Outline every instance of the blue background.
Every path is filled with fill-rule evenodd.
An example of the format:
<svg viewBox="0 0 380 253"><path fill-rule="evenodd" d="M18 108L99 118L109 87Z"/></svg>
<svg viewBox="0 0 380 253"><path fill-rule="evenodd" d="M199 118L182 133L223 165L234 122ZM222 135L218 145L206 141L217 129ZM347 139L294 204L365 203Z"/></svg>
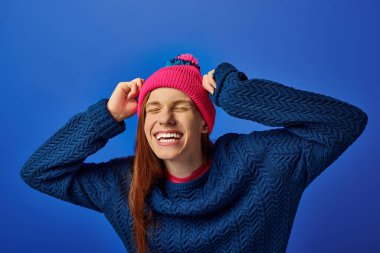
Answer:
<svg viewBox="0 0 380 253"><path fill-rule="evenodd" d="M176 1L68 0L64 1L32 0L1 0L0 5L0 68L1 99L0 208L0 252L125 252L121 240L102 214L58 200L29 188L19 177L20 169L29 156L49 137L74 115L104 97L109 98L118 82L131 80L137 77L146 78L173 56L187 52L194 54L200 62L203 74L225 61L230 62L249 76L269 79L300 89L325 94L358 106L368 114L369 122L363 135L334 163L307 188L302 198L293 227L287 252L380 252L379 135L379 88L380 80L379 1L342 0L294 1L253 0L239 1ZM126 121L126 131L108 142L106 146L86 160L99 162L133 153L136 120L135 116ZM232 118L218 108L212 140L227 132L245 132L269 128L254 122Z"/></svg>

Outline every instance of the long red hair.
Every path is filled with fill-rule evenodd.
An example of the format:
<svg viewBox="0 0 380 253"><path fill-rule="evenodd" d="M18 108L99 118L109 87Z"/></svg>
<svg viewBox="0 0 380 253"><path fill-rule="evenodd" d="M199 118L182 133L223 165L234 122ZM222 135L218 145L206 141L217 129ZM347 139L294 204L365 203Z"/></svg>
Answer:
<svg viewBox="0 0 380 253"><path fill-rule="evenodd" d="M136 239L138 253L146 253L147 226L151 225L153 215L151 208L145 203L146 199L154 184L159 183L164 177L164 162L156 156L150 147L145 135L144 128L146 112L145 111L145 106L148 100L150 92L144 98L141 114L138 121L137 133L135 145L135 156L132 180L128 199L130 210L134 220L134 227L135 241ZM211 159L212 146L213 144L209 138L209 134L202 134L201 141L202 145L203 162L208 161ZM147 208L147 215L144 214L144 209Z"/></svg>

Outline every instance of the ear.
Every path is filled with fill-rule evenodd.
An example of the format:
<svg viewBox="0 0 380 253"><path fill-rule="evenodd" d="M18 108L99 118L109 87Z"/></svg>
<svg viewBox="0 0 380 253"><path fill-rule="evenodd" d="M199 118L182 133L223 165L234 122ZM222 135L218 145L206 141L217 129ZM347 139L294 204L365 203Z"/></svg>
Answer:
<svg viewBox="0 0 380 253"><path fill-rule="evenodd" d="M209 129L205 121L203 119L202 121L202 125L201 132L204 133L208 133Z"/></svg>

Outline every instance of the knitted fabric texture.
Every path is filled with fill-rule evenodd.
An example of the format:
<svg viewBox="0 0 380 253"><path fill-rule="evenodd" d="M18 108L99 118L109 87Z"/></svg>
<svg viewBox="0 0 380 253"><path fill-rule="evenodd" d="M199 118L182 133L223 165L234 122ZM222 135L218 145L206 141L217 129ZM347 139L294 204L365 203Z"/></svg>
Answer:
<svg viewBox="0 0 380 253"><path fill-rule="evenodd" d="M166 66L158 70L149 77L147 79L141 88L138 100L138 107L137 112L139 118L141 113L143 101L148 92L152 91L154 89L164 87L177 89L183 92L190 97L201 113L209 129L209 134L211 134L215 120L216 111L214 106L208 95L208 92L202 87L202 78L197 59L190 54L182 54L168 62Z"/></svg>
<svg viewBox="0 0 380 253"><path fill-rule="evenodd" d="M153 212L153 223L148 228L147 244L148 252L269 252L285 252L300 199L305 189L362 134L367 123L367 115L357 107L331 97L289 87L272 81L254 78L250 80L230 64L222 63L214 70L217 86L215 93L209 96L213 102L232 116L249 120L277 128L245 134L232 133L224 134L216 140L212 153L212 163L207 173L187 183L172 183L166 178L154 185L147 201ZM84 163L85 159L106 145L109 139L125 131L125 122L115 122L106 107L107 99L102 99L85 110L73 116L69 121L34 152L21 169L21 177L31 187L54 197L103 213L118 234L128 252L136 252L136 243L133 234L133 221L128 204L128 194L132 177L134 156L119 157L100 163Z"/></svg>

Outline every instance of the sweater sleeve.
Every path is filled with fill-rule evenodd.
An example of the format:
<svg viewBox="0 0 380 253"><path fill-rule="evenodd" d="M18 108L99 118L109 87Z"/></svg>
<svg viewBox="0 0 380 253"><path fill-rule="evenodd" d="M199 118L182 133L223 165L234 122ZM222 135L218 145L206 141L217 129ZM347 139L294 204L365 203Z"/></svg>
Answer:
<svg viewBox="0 0 380 253"><path fill-rule="evenodd" d="M118 122L113 119L106 106L108 99L104 98L89 107L86 111L75 114L69 121L37 149L25 163L22 168L20 174L21 178L31 187L39 191L60 199L88 208L101 212L106 206L112 190L116 184L117 176L115 172L115 165L117 168L117 162L120 158L100 163L83 163L87 157L103 147L109 139L124 131L125 129L125 121Z"/></svg>
<svg viewBox="0 0 380 253"><path fill-rule="evenodd" d="M244 73L239 71L232 65L228 63L222 63L216 67L214 75L217 85L215 92L210 97L216 105L222 108L225 112L234 117L255 121L264 125L281 128L264 131L255 131L246 135L240 135L241 139L245 139L249 146L248 154L252 157L257 157L257 154L249 153L262 150L263 156L271 160L271 166L283 170L293 170L285 172L304 189L323 171L345 151L361 134L364 130L368 119L366 114L361 109L340 100L327 96L297 89L272 81L256 78L248 79ZM293 161L297 160L298 164Z"/></svg>

